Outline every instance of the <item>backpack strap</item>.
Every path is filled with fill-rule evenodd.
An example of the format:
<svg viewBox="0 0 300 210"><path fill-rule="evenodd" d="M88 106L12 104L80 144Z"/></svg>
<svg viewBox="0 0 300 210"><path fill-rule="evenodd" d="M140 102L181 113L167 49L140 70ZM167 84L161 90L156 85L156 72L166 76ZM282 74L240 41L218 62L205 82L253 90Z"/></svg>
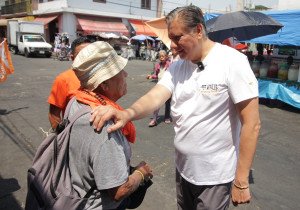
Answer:
<svg viewBox="0 0 300 210"><path fill-rule="evenodd" d="M86 105L75 112L70 118L71 119L63 119L68 121L68 122L65 126L65 132L69 132L68 133L69 136L73 125L78 118L86 114L91 112L91 108L90 107ZM53 151L54 155L53 158L54 168L56 167L58 156L58 140L56 137L53 141ZM51 181L50 186L50 191L53 197L56 198L57 196L56 192L55 191L56 187L52 181ZM96 185L94 187L93 185L87 193L86 196L90 196L96 187ZM70 111L70 105L74 102L74 98L68 105L69 106L68 108ZM68 148L65 149L67 149L66 152L68 152ZM65 140L68 140L69 142L69 138ZM66 114L69 115L69 113ZM52 180L52 178L50 179Z"/></svg>
<svg viewBox="0 0 300 210"><path fill-rule="evenodd" d="M75 112L75 114L69 119L63 119L68 122L65 125L64 123L64 127L62 131L67 127L69 127L69 132L70 132L73 125L76 120L83 115L91 112L91 108L88 106L84 106L84 107ZM55 138L54 141L54 150L53 148L54 155L53 159L54 163L54 166L56 166L58 154L58 145L57 138Z"/></svg>
<svg viewBox="0 0 300 210"><path fill-rule="evenodd" d="M95 189L97 189L96 183L95 182L87 192L85 196L82 198L89 198L93 193Z"/></svg>
<svg viewBox="0 0 300 210"><path fill-rule="evenodd" d="M80 114L80 116L77 116L77 115L77 113L81 112L79 111L84 109L82 109L81 109L74 114L69 120L70 111L72 106L72 104L76 101L76 97L74 97L76 96L72 97L70 101L69 101L65 110L65 112L62 120L58 125L55 130L56 133L58 134L62 132L68 125L71 121L72 118L76 116L76 119L73 120L75 121L78 117L79 117L87 112ZM90 111L91 111L90 107L89 110ZM85 111L86 109L84 107ZM86 107L88 107L87 105Z"/></svg>

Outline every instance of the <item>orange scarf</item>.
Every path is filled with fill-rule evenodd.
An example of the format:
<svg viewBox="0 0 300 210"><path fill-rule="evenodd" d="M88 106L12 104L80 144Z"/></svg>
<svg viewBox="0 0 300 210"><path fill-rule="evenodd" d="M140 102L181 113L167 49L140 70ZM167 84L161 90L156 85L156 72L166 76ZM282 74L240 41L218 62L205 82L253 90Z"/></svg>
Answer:
<svg viewBox="0 0 300 210"><path fill-rule="evenodd" d="M97 99L95 93L90 91L87 93L81 90L78 90L75 95L77 100L80 102L88 105L92 108L94 108L100 105L110 105L115 108L119 110L124 110L124 109L113 101L102 95L99 94L97 95L104 99L102 102ZM130 121L121 129L121 130L124 136L126 137L129 142L134 143L136 138L136 132L134 124Z"/></svg>

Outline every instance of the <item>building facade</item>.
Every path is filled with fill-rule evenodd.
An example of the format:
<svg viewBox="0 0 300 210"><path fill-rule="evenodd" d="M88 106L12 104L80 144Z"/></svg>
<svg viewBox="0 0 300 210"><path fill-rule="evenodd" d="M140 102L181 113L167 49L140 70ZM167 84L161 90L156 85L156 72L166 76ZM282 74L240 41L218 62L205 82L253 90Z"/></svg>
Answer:
<svg viewBox="0 0 300 210"><path fill-rule="evenodd" d="M1 8L1 19L6 18L4 19L19 17L34 17L34 21L44 22L45 28L46 40L50 42L54 42L54 37L56 33L68 33L71 42L79 35L82 34L113 33L125 35L128 37L138 34L155 35L145 26L144 22L153 18L160 17L162 1L160 0L133 0L129 1L109 0L41 0L6 0Z"/></svg>
<svg viewBox="0 0 300 210"><path fill-rule="evenodd" d="M125 1L109 0L111 1L101 0L50 0L32 0L32 14L36 17L36 21L40 21L44 22L46 31L48 30L50 41L53 42L54 33L68 33L71 41L81 34L85 35L89 34L106 33L113 33L125 35L129 37L136 34L141 34L154 35L144 24L143 22L157 17L159 13L158 9L161 1L153 0L132 0L131 2Z"/></svg>

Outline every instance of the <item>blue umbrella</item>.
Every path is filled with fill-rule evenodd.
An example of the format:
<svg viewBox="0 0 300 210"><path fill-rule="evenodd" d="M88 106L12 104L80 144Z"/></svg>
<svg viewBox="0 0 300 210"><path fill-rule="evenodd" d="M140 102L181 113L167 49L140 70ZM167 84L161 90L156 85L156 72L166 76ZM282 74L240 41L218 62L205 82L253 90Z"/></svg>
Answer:
<svg viewBox="0 0 300 210"><path fill-rule="evenodd" d="M149 40L154 41L154 39L152 37L144 35L138 35L131 37L130 40L134 40L141 41Z"/></svg>

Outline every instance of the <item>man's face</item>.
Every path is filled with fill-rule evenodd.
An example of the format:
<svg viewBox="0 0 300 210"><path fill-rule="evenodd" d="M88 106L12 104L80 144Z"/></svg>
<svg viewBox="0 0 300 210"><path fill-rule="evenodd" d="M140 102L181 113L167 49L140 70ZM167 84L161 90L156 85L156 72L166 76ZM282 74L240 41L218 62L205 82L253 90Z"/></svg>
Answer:
<svg viewBox="0 0 300 210"><path fill-rule="evenodd" d="M116 101L127 93L127 85L126 78L128 75L128 73L124 70L118 73L118 74L106 81L106 83L108 87L108 93L107 95L111 100Z"/></svg>
<svg viewBox="0 0 300 210"><path fill-rule="evenodd" d="M175 48L171 48L171 52L173 57L177 56L178 54L178 53Z"/></svg>
<svg viewBox="0 0 300 210"><path fill-rule="evenodd" d="M88 45L91 43L83 43L81 44L76 47L75 46L74 54L71 55L71 58L74 62L74 60L80 51Z"/></svg>
<svg viewBox="0 0 300 210"><path fill-rule="evenodd" d="M181 21L175 20L169 25L168 32L169 37L171 40L171 49L174 49L179 55L181 59L192 60L190 61L196 60L198 53L197 53L199 49L199 44L197 36L196 28L196 26L194 32L193 30L188 32Z"/></svg>

